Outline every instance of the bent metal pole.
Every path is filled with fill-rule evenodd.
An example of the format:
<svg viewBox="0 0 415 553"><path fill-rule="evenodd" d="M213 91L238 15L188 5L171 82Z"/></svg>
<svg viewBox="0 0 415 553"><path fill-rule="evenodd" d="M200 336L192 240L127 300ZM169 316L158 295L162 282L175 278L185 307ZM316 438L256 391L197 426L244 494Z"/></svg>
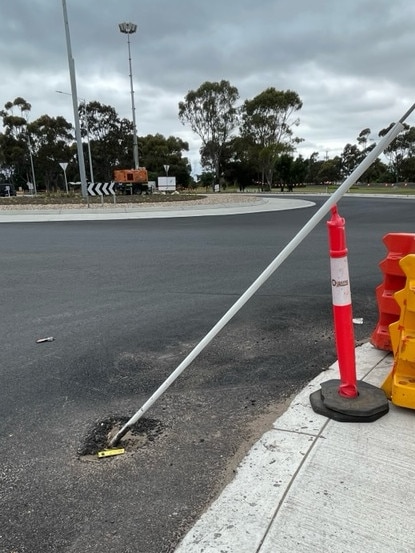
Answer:
<svg viewBox="0 0 415 553"><path fill-rule="evenodd" d="M146 402L127 422L109 442L110 447L116 446L121 438L127 433L128 429L140 419L143 415L169 387L233 317L268 279L283 262L307 236L349 189L361 176L404 128L403 123L415 108L415 103L390 130L344 182L329 198L298 233L270 264L206 335L195 347Z"/></svg>

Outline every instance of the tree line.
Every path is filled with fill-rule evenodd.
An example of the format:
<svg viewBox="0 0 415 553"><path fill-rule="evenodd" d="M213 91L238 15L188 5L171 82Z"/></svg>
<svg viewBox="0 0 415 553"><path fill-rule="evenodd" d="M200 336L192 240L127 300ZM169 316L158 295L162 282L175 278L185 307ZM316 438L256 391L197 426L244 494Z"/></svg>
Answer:
<svg viewBox="0 0 415 553"><path fill-rule="evenodd" d="M293 133L300 123L298 114L303 104L298 94L290 90L283 91L270 87L253 98L245 101L238 107L239 93L227 80L215 83L205 82L196 91L190 91L179 105L179 118L185 124L189 124L192 130L200 137L202 144L200 152L203 167L207 170L205 178L216 182L233 183L243 188L254 183L262 188L285 185L289 188L302 183L320 184L345 180L375 146L370 128L363 129L358 136L355 144L346 144L341 154L332 158L319 159L319 152L312 153L308 159L294 153L303 139ZM404 181L415 182L415 128L405 124L403 131L385 151L385 161L377 159L362 177L362 181L389 183ZM394 124L381 130L377 137L383 137Z"/></svg>
<svg viewBox="0 0 415 553"><path fill-rule="evenodd" d="M217 82L205 82L198 89L189 91L178 106L178 119L201 139L200 156L203 173L197 177L204 184L236 185L241 189L254 184L268 190L273 186L292 187L302 183L323 183L340 181L347 177L374 146L370 128L363 129L357 137L355 144L346 144L341 155L319 159L319 152L314 152L307 158L296 154L297 146L304 140L294 133L301 123L298 115L303 105L299 95L294 91L269 87L253 98L240 103L239 91L228 80ZM53 117L44 115L33 121L29 121L31 105L21 97L6 103L1 113L4 131L0 135L0 180L22 186L36 178L38 188L50 191L63 187L63 176L59 163L68 162L67 176L69 180L79 181L73 126L63 116ZM112 171L117 168L131 168L133 159L132 124L128 119L121 119L113 107L94 101L80 103L79 110L87 174L92 174L89 167L88 144L92 153L93 174L95 182L112 180ZM175 176L178 183L184 187L192 186L191 168L188 158L184 156L189 149L188 143L177 137L158 134L138 137L140 164L148 169L150 181L164 173L164 165L169 165L169 175ZM384 182L415 181L415 128L405 124L404 130L385 151L384 161L378 159L361 178L367 182ZM389 127L379 132L379 138L387 133Z"/></svg>
<svg viewBox="0 0 415 553"><path fill-rule="evenodd" d="M0 114L2 118L4 131L0 135L0 181L13 183L23 188L27 188L27 183L35 181L37 189L52 192L64 188L64 178L60 163L69 163L66 171L68 180L76 182L80 180L77 158L77 150L73 125L62 116L54 117L45 114L33 121L29 121L31 105L21 97L6 103ZM91 153L94 182L110 182L113 177L113 170L119 168L131 168L133 157L132 124L129 120L120 118L112 106L93 101L80 104L79 111L87 177L90 181L91 170L89 166L88 143ZM176 176L178 182L185 186L189 186L191 169L188 159L182 155L189 150L188 143L177 137L165 137L160 134L138 137L140 164L148 168L149 180L156 180L158 176L165 174L164 165L169 164L169 174Z"/></svg>

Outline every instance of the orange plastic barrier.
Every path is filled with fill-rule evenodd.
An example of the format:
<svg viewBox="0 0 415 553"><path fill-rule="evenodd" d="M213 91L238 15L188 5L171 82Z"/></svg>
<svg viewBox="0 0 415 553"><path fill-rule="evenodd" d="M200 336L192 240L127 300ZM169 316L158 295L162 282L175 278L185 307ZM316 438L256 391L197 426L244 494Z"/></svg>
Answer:
<svg viewBox="0 0 415 553"><path fill-rule="evenodd" d="M393 323L390 327L390 333L394 356L394 364L391 372L383 383L382 388L387 396L395 405L415 409L415 254L409 254L400 261L400 265L406 276L406 287L395 294L395 298L400 307L400 316L397 322Z"/></svg>
<svg viewBox="0 0 415 553"><path fill-rule="evenodd" d="M402 258L409 254L415 253L415 234L409 233L390 233L384 236L383 241L388 251L386 258L380 262L379 266L384 276L383 281L376 289L376 293L379 315L379 319L375 329L371 336L370 341L376 348L389 351L392 351L392 345L389 330L389 325L397 321L400 315L400 308L394 297L394 293L404 288L406 283L406 276L400 266L399 263Z"/></svg>

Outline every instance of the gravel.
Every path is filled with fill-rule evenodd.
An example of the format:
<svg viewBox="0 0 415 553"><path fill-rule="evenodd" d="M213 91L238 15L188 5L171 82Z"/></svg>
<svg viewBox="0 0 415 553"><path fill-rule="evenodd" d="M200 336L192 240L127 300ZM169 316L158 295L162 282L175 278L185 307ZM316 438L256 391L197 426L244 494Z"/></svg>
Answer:
<svg viewBox="0 0 415 553"><path fill-rule="evenodd" d="M83 203L75 204L13 204L9 205L5 204L0 204L0 210L5 211L64 210L103 209L113 210L116 209L130 210L149 209L155 208L160 209L171 209L190 208L194 206L215 205L219 206L240 205L253 205L263 203L264 200L253 195L233 194L219 193L221 194L210 194L198 199L182 201L177 200L170 202L155 202L147 201L143 202L119 203L94 203L90 202L89 207Z"/></svg>

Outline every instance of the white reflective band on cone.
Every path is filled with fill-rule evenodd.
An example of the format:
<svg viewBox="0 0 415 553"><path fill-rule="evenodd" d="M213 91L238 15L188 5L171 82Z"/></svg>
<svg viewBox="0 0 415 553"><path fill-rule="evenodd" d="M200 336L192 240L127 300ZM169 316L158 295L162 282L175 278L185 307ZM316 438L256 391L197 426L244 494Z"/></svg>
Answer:
<svg viewBox="0 0 415 553"><path fill-rule="evenodd" d="M348 264L347 256L339 258L330 258L332 291L333 305L338 306L351 305L351 295Z"/></svg>

